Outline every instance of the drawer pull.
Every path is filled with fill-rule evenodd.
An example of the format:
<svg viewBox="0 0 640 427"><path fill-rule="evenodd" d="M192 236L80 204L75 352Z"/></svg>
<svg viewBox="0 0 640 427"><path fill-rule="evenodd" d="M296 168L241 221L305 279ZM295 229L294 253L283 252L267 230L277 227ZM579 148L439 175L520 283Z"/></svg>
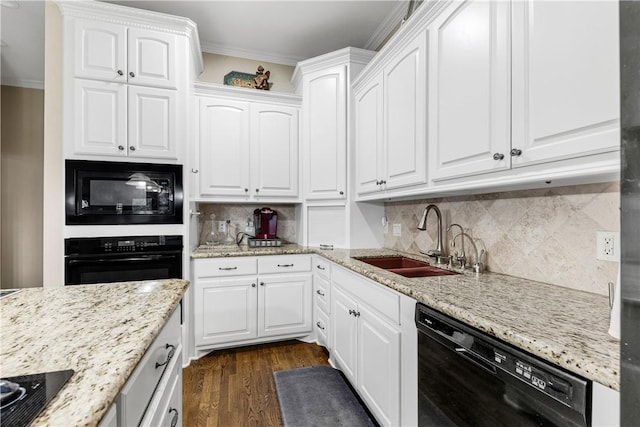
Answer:
<svg viewBox="0 0 640 427"><path fill-rule="evenodd" d="M161 363L156 362L155 367L156 369L162 366L163 366L167 365L174 355L175 353L175 346L167 343L165 346L165 349L170 349L169 354L168 352L167 358L165 362Z"/></svg>
<svg viewBox="0 0 640 427"><path fill-rule="evenodd" d="M224 271L238 270L237 269L237 267L219 267L219 270Z"/></svg>
<svg viewBox="0 0 640 427"><path fill-rule="evenodd" d="M320 249L325 250L332 250L334 246L331 244L320 244Z"/></svg>
<svg viewBox="0 0 640 427"><path fill-rule="evenodd" d="M295 265L293 264L277 264L278 267L292 267Z"/></svg>
<svg viewBox="0 0 640 427"><path fill-rule="evenodd" d="M170 415L173 411L174 414L171 421L171 427L176 427L179 417L179 413L177 409L175 408L171 408L169 409L169 413Z"/></svg>
<svg viewBox="0 0 640 427"><path fill-rule="evenodd" d="M315 292L319 295L324 297L325 295L325 293L320 290L318 290Z"/></svg>
<svg viewBox="0 0 640 427"><path fill-rule="evenodd" d="M317 269L325 271L323 270L326 270L326 268L320 265L317 265Z"/></svg>
<svg viewBox="0 0 640 427"><path fill-rule="evenodd" d="M319 329L324 330L325 330L325 327L323 326L322 325L320 322L317 322L316 324Z"/></svg>

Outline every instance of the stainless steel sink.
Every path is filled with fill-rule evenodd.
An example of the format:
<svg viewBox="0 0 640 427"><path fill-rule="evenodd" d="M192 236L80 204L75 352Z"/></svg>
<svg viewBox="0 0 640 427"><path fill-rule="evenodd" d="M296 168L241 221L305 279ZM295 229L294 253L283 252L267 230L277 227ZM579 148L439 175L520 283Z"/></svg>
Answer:
<svg viewBox="0 0 640 427"><path fill-rule="evenodd" d="M389 257L353 257L360 261L405 277L428 277L450 275L455 275L460 273L436 267L430 265L426 262L400 256L393 256Z"/></svg>

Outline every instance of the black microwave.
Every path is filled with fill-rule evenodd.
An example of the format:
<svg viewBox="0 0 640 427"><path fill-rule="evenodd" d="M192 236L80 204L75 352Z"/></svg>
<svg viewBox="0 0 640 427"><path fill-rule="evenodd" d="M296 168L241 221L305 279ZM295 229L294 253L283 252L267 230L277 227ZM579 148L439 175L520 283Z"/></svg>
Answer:
<svg viewBox="0 0 640 427"><path fill-rule="evenodd" d="M66 225L159 224L183 224L183 188L182 165L119 162L72 160L65 160L65 169Z"/></svg>

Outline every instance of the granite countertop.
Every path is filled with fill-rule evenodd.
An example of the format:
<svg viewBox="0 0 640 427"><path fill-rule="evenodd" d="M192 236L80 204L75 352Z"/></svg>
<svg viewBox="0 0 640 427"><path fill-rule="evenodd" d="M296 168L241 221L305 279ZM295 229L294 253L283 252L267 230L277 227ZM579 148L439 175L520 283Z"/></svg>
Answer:
<svg viewBox="0 0 640 427"><path fill-rule="evenodd" d="M359 261L352 257L401 255L431 263L431 259L387 249L371 249L349 250L342 249L324 250L293 245L287 247L252 250L234 247L209 249L200 247L192 257L197 258L232 256L315 253L342 266L417 300L418 301L539 357L615 390L619 390L619 341L608 335L609 319L609 300L604 296L515 277L492 273L477 274L467 271L458 275L418 278L406 278Z"/></svg>
<svg viewBox="0 0 640 427"><path fill-rule="evenodd" d="M69 369L73 369L75 373L49 404L33 422L32 426L94 426L99 423L144 354L176 307L189 285L187 280L159 280L154 281L25 289L0 300L0 376L6 377Z"/></svg>
<svg viewBox="0 0 640 427"><path fill-rule="evenodd" d="M251 248L247 246L229 245L231 246L210 246L202 245L192 252L191 257L193 259L242 256L271 255L296 254L308 254L315 253L316 249L301 246L296 244L288 243L284 243L279 247L257 247Z"/></svg>

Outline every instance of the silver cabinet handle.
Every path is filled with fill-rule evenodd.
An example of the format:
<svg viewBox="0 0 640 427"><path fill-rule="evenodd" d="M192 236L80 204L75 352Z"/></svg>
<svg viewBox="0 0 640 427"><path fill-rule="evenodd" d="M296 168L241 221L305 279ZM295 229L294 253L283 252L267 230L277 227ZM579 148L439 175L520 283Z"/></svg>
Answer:
<svg viewBox="0 0 640 427"><path fill-rule="evenodd" d="M278 267L285 268L292 267L295 265L293 264L277 264Z"/></svg>
<svg viewBox="0 0 640 427"><path fill-rule="evenodd" d="M256 193L259 193L259 189L257 187L255 190Z"/></svg>
<svg viewBox="0 0 640 427"><path fill-rule="evenodd" d="M252 282L251 287L255 287L254 288L257 286L255 285L257 284L253 283Z"/></svg>
<svg viewBox="0 0 640 427"><path fill-rule="evenodd" d="M235 266L233 267L219 267L219 270L222 271L226 271L237 270L237 267Z"/></svg>
<svg viewBox="0 0 640 427"><path fill-rule="evenodd" d="M135 146L131 146L128 148L132 151L135 151L136 150Z"/></svg>
<svg viewBox="0 0 640 427"><path fill-rule="evenodd" d="M340 191L339 194L340 195L344 195L344 191Z"/></svg>
<svg viewBox="0 0 640 427"><path fill-rule="evenodd" d="M350 309L349 312L350 315L354 315L355 314L355 310Z"/></svg>
<svg viewBox="0 0 640 427"><path fill-rule="evenodd" d="M265 282L260 282L260 286L265 286Z"/></svg>
<svg viewBox="0 0 640 427"><path fill-rule="evenodd" d="M354 316L356 317L360 317L360 315L361 315L359 311L355 311L357 312L354 312Z"/></svg>
<svg viewBox="0 0 640 427"><path fill-rule="evenodd" d="M329 249L333 249L334 246L331 244L320 244L320 249L324 249L327 250Z"/></svg>
<svg viewBox="0 0 640 427"><path fill-rule="evenodd" d="M198 169L192 168L191 170L192 174L193 172L194 174L199 172L199 171Z"/></svg>
<svg viewBox="0 0 640 427"><path fill-rule="evenodd" d="M316 324L319 329L324 330L325 330L325 327L323 326L322 325L320 322L317 322Z"/></svg>
<svg viewBox="0 0 640 427"><path fill-rule="evenodd" d="M324 297L325 295L325 293L323 292L320 291L322 290L318 290L315 292L319 295Z"/></svg>
<svg viewBox="0 0 640 427"><path fill-rule="evenodd" d="M325 271L323 270L326 270L326 268L321 266L322 265L317 265L317 269Z"/></svg>
<svg viewBox="0 0 640 427"><path fill-rule="evenodd" d="M386 180L381 180L380 183L382 185L387 183Z"/></svg>
<svg viewBox="0 0 640 427"><path fill-rule="evenodd" d="M518 157L522 154L522 150L520 149L515 148L511 150L510 154L514 157Z"/></svg>
<svg viewBox="0 0 640 427"><path fill-rule="evenodd" d="M124 74L122 70L117 70L117 74L120 76L124 76L122 75Z"/></svg>
<svg viewBox="0 0 640 427"><path fill-rule="evenodd" d="M505 159L504 158L504 154L500 153L494 153L493 155L493 159L497 161Z"/></svg>
<svg viewBox="0 0 640 427"><path fill-rule="evenodd" d="M170 415L173 411L174 414L172 418L170 426L172 427L176 427L178 421L179 415L179 413L177 409L175 408L171 408L169 409L169 413Z"/></svg>
<svg viewBox="0 0 640 427"><path fill-rule="evenodd" d="M248 191L248 188L244 188L244 192L247 193L248 193L249 189Z"/></svg>
<svg viewBox="0 0 640 427"><path fill-rule="evenodd" d="M135 77L135 73L134 72L130 72L129 74L131 78L132 76L132 78Z"/></svg>
<svg viewBox="0 0 640 427"><path fill-rule="evenodd" d="M118 150L123 151L124 151L125 147L124 149L124 146L120 145L118 146Z"/></svg>
<svg viewBox="0 0 640 427"><path fill-rule="evenodd" d="M165 349L169 349L169 351L167 355L167 360L166 358L165 362L161 363L156 362L155 367L156 369L162 366L163 366L167 365L174 355L175 353L175 346L167 343L165 346Z"/></svg>

